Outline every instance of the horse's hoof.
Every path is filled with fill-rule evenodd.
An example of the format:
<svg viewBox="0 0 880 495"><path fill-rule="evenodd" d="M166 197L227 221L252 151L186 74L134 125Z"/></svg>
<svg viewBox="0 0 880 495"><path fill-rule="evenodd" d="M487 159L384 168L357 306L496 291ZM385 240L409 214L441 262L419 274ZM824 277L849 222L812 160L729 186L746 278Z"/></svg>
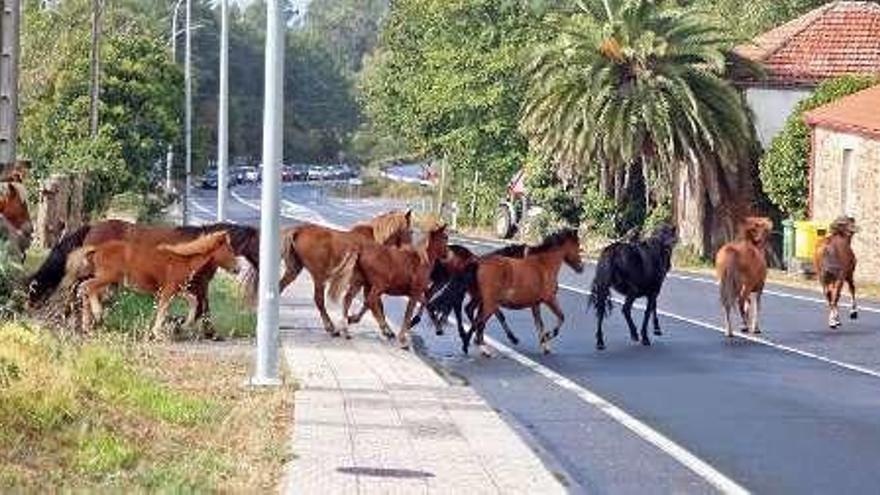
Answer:
<svg viewBox="0 0 880 495"><path fill-rule="evenodd" d="M334 331L329 333L329 335L333 338L337 338L341 336L341 333L338 331Z"/></svg>
<svg viewBox="0 0 880 495"><path fill-rule="evenodd" d="M550 355L551 353L551 349L549 348L544 348L543 350L543 354L546 355Z"/></svg>
<svg viewBox="0 0 880 495"><path fill-rule="evenodd" d="M661 330L657 329L652 333L656 336L662 336L663 334Z"/></svg>
<svg viewBox="0 0 880 495"><path fill-rule="evenodd" d="M850 319L855 320L857 320L859 317L859 312L858 310L854 310L850 312Z"/></svg>
<svg viewBox="0 0 880 495"><path fill-rule="evenodd" d="M510 339L511 343L515 346L518 346L520 342L516 337Z"/></svg>
<svg viewBox="0 0 880 495"><path fill-rule="evenodd" d="M492 356L491 352L485 346L481 346L480 349L481 355L485 358L491 358Z"/></svg>
<svg viewBox="0 0 880 495"><path fill-rule="evenodd" d="M444 335L444 331L442 330L436 330L435 334L438 336L442 336Z"/></svg>
<svg viewBox="0 0 880 495"><path fill-rule="evenodd" d="M759 328L755 328L752 332L753 334L758 335L756 334L761 334L762 332Z"/></svg>
<svg viewBox="0 0 880 495"><path fill-rule="evenodd" d="M651 346L651 344L650 340L644 339L640 341L643 346Z"/></svg>
<svg viewBox="0 0 880 495"><path fill-rule="evenodd" d="M751 330L747 327L742 327L740 330L740 332L744 334L748 334L750 331Z"/></svg>
<svg viewBox="0 0 880 495"><path fill-rule="evenodd" d="M637 342L640 340L639 336L636 334L631 334L631 340Z"/></svg>
<svg viewBox="0 0 880 495"><path fill-rule="evenodd" d="M605 350L606 347L605 344L600 342L596 344L596 349L602 351L600 350Z"/></svg>

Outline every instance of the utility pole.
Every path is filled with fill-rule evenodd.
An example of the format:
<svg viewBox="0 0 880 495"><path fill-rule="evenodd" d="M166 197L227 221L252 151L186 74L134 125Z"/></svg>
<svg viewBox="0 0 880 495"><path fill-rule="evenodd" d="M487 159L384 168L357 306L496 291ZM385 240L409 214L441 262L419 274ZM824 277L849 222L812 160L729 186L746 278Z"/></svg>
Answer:
<svg viewBox="0 0 880 495"><path fill-rule="evenodd" d="M221 22L220 65L218 132L218 169L217 218L218 222L224 222L226 218L229 163L228 150L228 42L228 0L220 0Z"/></svg>
<svg viewBox="0 0 880 495"><path fill-rule="evenodd" d="M185 184L182 199L182 225L189 225L189 202L191 190L192 175L192 85L191 62L191 4L192 0L186 0L186 16L185 61L185 155Z"/></svg>
<svg viewBox="0 0 880 495"><path fill-rule="evenodd" d="M172 64L176 65L177 61L176 54L176 44L178 32L178 20L179 8L183 0L177 0L173 9L170 39L171 58ZM169 144L167 149L166 162L166 182L165 187L166 193L170 194L173 190L173 173L174 155L173 144Z"/></svg>
<svg viewBox="0 0 880 495"><path fill-rule="evenodd" d="M282 158L284 36L280 0L267 0L267 22L265 52L265 74L262 175L259 293L257 331L257 355L254 375L249 382L256 386L276 386L280 384L278 369L279 287L280 255L279 251L281 162Z"/></svg>
<svg viewBox="0 0 880 495"><path fill-rule="evenodd" d="M18 76L19 54L20 10L20 0L3 0L0 22L0 165L13 164L16 160L16 155L18 112Z"/></svg>
<svg viewBox="0 0 880 495"><path fill-rule="evenodd" d="M92 7L91 46L90 62L91 68L90 95L90 135L93 139L97 137L98 130L99 116L100 80L100 53L101 21L103 6L103 0L93 0Z"/></svg>

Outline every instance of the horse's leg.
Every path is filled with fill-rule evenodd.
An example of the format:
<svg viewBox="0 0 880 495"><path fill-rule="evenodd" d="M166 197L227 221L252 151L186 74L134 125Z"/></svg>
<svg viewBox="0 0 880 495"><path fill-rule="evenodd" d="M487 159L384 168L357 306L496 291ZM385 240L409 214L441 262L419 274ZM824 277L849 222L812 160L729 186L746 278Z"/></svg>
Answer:
<svg viewBox="0 0 880 495"><path fill-rule="evenodd" d="M754 295L754 302L752 306L752 322L751 332L754 334L761 334L760 321L760 314L762 294L761 292L755 292Z"/></svg>
<svg viewBox="0 0 880 495"><path fill-rule="evenodd" d="M641 330L641 341L642 345L648 346L652 345L648 336L647 330L649 323L650 318L656 308L656 300L653 296L648 296L647 299L648 300L646 309L645 310Z"/></svg>
<svg viewBox="0 0 880 495"><path fill-rule="evenodd" d="M552 312L553 312L557 319L556 325L550 335L548 335L548 339L547 346L548 348L546 352L549 352L549 341L551 338L555 338L559 335L561 328L565 321L565 316L560 306L556 297L554 296L551 300L545 303Z"/></svg>
<svg viewBox="0 0 880 495"><path fill-rule="evenodd" d="M832 315L831 328L838 328L841 324L839 310L839 302L842 294L844 281L842 280L836 280L833 285L832 292Z"/></svg>
<svg viewBox="0 0 880 495"><path fill-rule="evenodd" d="M463 322L462 306L458 306L454 309L456 316L458 333L464 349L465 354L467 353L466 344L470 338L469 334L465 330Z"/></svg>
<svg viewBox="0 0 880 495"><path fill-rule="evenodd" d="M204 338L211 339L215 337L215 329L210 319L210 315L208 292L210 281L216 271L215 269L209 273L205 271L199 272L192 281L189 286L189 291L185 296L189 301L189 292L194 296L196 301L195 312L193 319L187 326L200 319L203 319L202 334Z"/></svg>
<svg viewBox="0 0 880 495"><path fill-rule="evenodd" d="M485 344L484 339L484 332L486 324L493 314L500 309L497 304L488 304L484 301L481 303L476 322L476 337L475 344L479 346L481 354L485 357L491 357L491 353Z"/></svg>
<svg viewBox="0 0 880 495"><path fill-rule="evenodd" d="M519 344L519 340L512 331L508 324L506 318L500 309L494 314L499 321L509 341L515 346Z"/></svg>
<svg viewBox="0 0 880 495"><path fill-rule="evenodd" d="M650 297L653 299L653 310L652 312L654 332L653 332L655 336L661 336L662 332L660 327L657 309L657 299L658 295L655 294Z"/></svg>
<svg viewBox="0 0 880 495"><path fill-rule="evenodd" d="M370 309L366 303L367 296L371 290L371 286L364 282L362 294L363 302L361 307L357 314L348 316L348 324L354 324L359 323L365 315ZM356 293L352 295L353 298Z"/></svg>
<svg viewBox="0 0 880 495"><path fill-rule="evenodd" d="M352 303L357 292L361 287L353 282L346 292L343 299L342 308L342 319L340 326L343 335L346 339L350 339L351 336L348 330L348 325L352 322L349 313Z"/></svg>
<svg viewBox="0 0 880 495"><path fill-rule="evenodd" d="M623 306L622 311L629 328L632 341L639 341L639 336L635 325L632 319L631 311L635 298L628 295Z"/></svg>
<svg viewBox="0 0 880 495"><path fill-rule="evenodd" d="M408 300L404 315L404 319L398 338L399 343L402 349L409 349L410 347L409 336L410 322L417 303L416 299L411 297Z"/></svg>
<svg viewBox="0 0 880 495"><path fill-rule="evenodd" d="M157 340L161 337L162 329L172 297L161 291L159 291L157 309L155 320L151 330L151 336Z"/></svg>
<svg viewBox="0 0 880 495"><path fill-rule="evenodd" d="M323 281L319 282L316 278L314 281L314 300L316 307L317 307L326 331L333 337L338 337L339 333L335 328L333 323L326 309L325 302L325 286Z"/></svg>
<svg viewBox="0 0 880 495"><path fill-rule="evenodd" d="M532 314L539 339L539 343L544 353L549 354L551 350L549 343L550 337L545 331L544 325L540 310L540 303L539 303L531 307Z"/></svg>
<svg viewBox="0 0 880 495"><path fill-rule="evenodd" d="M395 336L393 332L390 328L385 317L384 310L381 300L381 293L374 288L371 289L365 300L365 305L369 308L380 327L380 332L382 336L389 339L393 339Z"/></svg>
<svg viewBox="0 0 880 495"><path fill-rule="evenodd" d="M187 300L189 307L187 317L183 324L184 328L187 328L194 324L197 318L198 312L199 303L198 296L188 291L182 292L183 297Z"/></svg>
<svg viewBox="0 0 880 495"><path fill-rule="evenodd" d="M853 274L850 274L846 280L849 290L851 298L851 304L850 319L858 319L859 313L856 296L856 290L853 278Z"/></svg>
<svg viewBox="0 0 880 495"><path fill-rule="evenodd" d="M300 263L296 262L289 263L285 259L285 271L280 281L279 287L279 294L283 293L287 286L294 282L298 276L301 271L303 267Z"/></svg>

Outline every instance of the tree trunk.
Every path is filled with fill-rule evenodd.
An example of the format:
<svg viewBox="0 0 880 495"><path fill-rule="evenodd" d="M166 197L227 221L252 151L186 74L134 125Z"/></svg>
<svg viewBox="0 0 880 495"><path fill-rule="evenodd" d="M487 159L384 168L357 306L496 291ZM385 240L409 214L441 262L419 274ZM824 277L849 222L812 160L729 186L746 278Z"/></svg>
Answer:
<svg viewBox="0 0 880 495"><path fill-rule="evenodd" d="M102 4L104 0L93 0L90 65L91 65L90 100L90 134L93 139L97 136L98 126L98 112L100 92L100 48Z"/></svg>
<svg viewBox="0 0 880 495"><path fill-rule="evenodd" d="M38 247L46 249L53 248L64 232L69 198L69 184L66 176L54 175L43 181L40 190L40 201L38 207L35 235Z"/></svg>
<svg viewBox="0 0 880 495"><path fill-rule="evenodd" d="M706 220L707 198L702 170L694 155L690 162L680 164L677 171L675 198L673 202L673 212L679 235L681 245L688 247L700 256L709 256L706 238Z"/></svg>

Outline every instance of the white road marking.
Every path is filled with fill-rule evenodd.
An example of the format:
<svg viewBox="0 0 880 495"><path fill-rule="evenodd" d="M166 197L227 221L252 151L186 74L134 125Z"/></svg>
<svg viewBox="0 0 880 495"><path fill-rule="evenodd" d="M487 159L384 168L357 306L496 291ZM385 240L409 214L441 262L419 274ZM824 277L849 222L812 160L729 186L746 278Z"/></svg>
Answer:
<svg viewBox="0 0 880 495"><path fill-rule="evenodd" d="M763 338L747 334L736 334L737 337L745 340L764 345L786 352L791 353L855 372L871 376L876 378L880 378L880 371L873 370L859 365L844 362L792 347L783 344L779 344ZM724 334L726 334L726 330L720 326L707 323L691 318L672 313L658 308L657 313L660 315ZM583 295L590 295L590 291L566 284L559 284L560 288ZM641 310L645 310L645 305L636 303L633 307ZM614 298L615 302L622 303L622 300Z"/></svg>
<svg viewBox="0 0 880 495"><path fill-rule="evenodd" d="M629 414L614 404L586 388L542 365L486 335L485 340L501 354L549 380L561 388L575 394L578 398L594 407L677 461L723 493L728 494L749 494L748 490L731 479L675 442Z"/></svg>
<svg viewBox="0 0 880 495"><path fill-rule="evenodd" d="M201 212L210 216L215 216L215 211L210 210L195 199L191 197L190 203L195 209Z"/></svg>

